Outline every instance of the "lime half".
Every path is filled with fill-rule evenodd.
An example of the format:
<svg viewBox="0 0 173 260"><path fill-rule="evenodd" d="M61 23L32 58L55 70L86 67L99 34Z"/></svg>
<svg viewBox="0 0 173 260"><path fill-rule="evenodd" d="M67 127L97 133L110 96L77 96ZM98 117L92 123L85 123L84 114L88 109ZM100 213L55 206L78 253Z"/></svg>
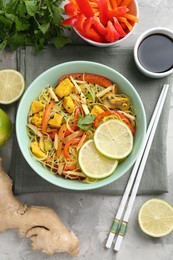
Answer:
<svg viewBox="0 0 173 260"><path fill-rule="evenodd" d="M0 146L4 145L10 138L12 133L12 124L9 117L8 116L1 108L0 111Z"/></svg>
<svg viewBox="0 0 173 260"><path fill-rule="evenodd" d="M127 125L121 121L116 119L112 119L114 120L109 120L101 124L96 130L94 136L94 142L96 147L100 153L109 158L116 159L122 159L126 157L131 153L133 146L133 136L131 131Z"/></svg>
<svg viewBox="0 0 173 260"><path fill-rule="evenodd" d="M79 164L82 171L85 175L91 178L97 179L101 179L107 177L113 173L116 168L118 164L118 161L116 160L112 160L107 158L98 152L96 148L95 147L94 142L93 140L89 140L82 146L79 152L78 159Z"/></svg>
<svg viewBox="0 0 173 260"><path fill-rule="evenodd" d="M138 218L139 225L143 232L153 237L162 237L169 234L173 229L173 207L168 203L164 200L156 198L152 198L154 199L147 200L142 206L139 211Z"/></svg>
<svg viewBox="0 0 173 260"><path fill-rule="evenodd" d="M10 104L16 101L21 97L23 93L25 88L25 84L23 76L17 71L15 70L10 70L6 69L8 70L1 70L0 73L0 103L3 104Z"/></svg>

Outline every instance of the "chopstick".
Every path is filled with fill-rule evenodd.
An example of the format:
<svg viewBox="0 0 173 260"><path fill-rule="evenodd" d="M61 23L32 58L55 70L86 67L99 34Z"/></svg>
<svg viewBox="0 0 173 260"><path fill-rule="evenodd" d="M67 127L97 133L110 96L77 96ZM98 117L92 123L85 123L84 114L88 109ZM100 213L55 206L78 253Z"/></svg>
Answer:
<svg viewBox="0 0 173 260"><path fill-rule="evenodd" d="M115 245L114 249L117 253L118 252L121 246L125 233L126 233L128 221L131 213L136 196L142 176L143 172L148 156L150 149L160 117L165 100L169 86L168 84L165 84L162 89L160 96L158 100L153 114L148 127L142 148L136 161L133 168L126 187L122 198L117 212L115 217L106 243L106 247L109 248L111 247L112 243L117 232L119 231L117 239ZM122 218L124 211L126 212L125 213L123 219ZM131 197L130 195L129 197L130 193L131 191Z"/></svg>

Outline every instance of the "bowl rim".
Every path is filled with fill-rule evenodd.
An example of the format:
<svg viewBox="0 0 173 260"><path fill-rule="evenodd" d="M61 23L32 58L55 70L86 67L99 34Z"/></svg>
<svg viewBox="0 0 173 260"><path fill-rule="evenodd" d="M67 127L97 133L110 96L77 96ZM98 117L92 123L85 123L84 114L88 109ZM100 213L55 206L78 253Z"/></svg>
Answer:
<svg viewBox="0 0 173 260"><path fill-rule="evenodd" d="M73 28L74 30L78 35L80 37L85 41L92 45L99 47L109 47L120 44L130 36L134 31L137 25L137 23L134 23L133 29L124 36L126 37L124 37L119 40L112 42L105 43L107 42L103 43L94 41L87 38L83 36L74 28ZM139 17L139 8L137 0L134 0L134 2L136 10L136 15L138 19Z"/></svg>
<svg viewBox="0 0 173 260"><path fill-rule="evenodd" d="M128 173L127 172L134 163L144 142L146 133L146 127L147 123L146 119L146 115L143 103L137 91L127 78L126 78L120 73L114 69L106 65L96 62L81 60L72 61L61 63L50 68L46 70L33 80L26 90L19 103L16 116L16 134L19 147L24 157L28 164L35 172L38 175L50 183L54 184L54 185L65 189L82 191L85 190L90 190L100 188L109 184L117 180L125 174ZM114 77L118 75L119 78L127 83L133 91L138 100L140 104L142 117L143 118L142 139L144 140L140 140L140 146L138 151L137 151L128 165L121 173L118 177L114 173L107 178L100 180L97 182L89 184L82 183L82 186L72 180L68 180L71 182L73 181L73 185L67 185L64 181L60 181L60 182L52 180L51 175L53 174L43 174L43 166L37 162L36 167L33 163L34 159L31 154L27 156L25 151L26 147L23 144L23 140L21 140L20 131L22 131L21 128L20 118L23 116L23 111L22 106L26 106L25 101L27 97L29 92L32 91L35 85L40 79L48 74L53 70L59 69L59 67L70 66L75 67L73 66L77 64L81 66L82 64L87 65L90 71L91 65L101 68L107 71L112 74L113 72ZM42 87L45 88L46 84ZM26 132L25 135L28 139ZM40 168L40 173L38 169L38 168ZM29 148L28 149L29 152Z"/></svg>
<svg viewBox="0 0 173 260"><path fill-rule="evenodd" d="M147 76L154 78L160 78L165 77L173 73L173 68L167 71L158 73L154 72L152 72L148 70L144 67L142 65L139 60L138 55L138 50L139 46L144 39L149 36L153 34L160 33L169 37L173 37L173 30L163 27L155 27L147 30L140 35L135 44L133 53L135 62L139 70Z"/></svg>

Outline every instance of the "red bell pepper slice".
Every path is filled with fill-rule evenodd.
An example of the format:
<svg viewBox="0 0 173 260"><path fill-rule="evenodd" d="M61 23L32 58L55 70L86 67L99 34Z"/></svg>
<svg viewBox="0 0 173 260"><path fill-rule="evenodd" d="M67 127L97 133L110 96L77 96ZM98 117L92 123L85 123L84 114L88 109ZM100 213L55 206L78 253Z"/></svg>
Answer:
<svg viewBox="0 0 173 260"><path fill-rule="evenodd" d="M66 164L63 169L63 171L72 171L76 169L78 167L74 164L70 165L72 164Z"/></svg>
<svg viewBox="0 0 173 260"><path fill-rule="evenodd" d="M105 35L107 33L107 29L105 27L100 21L99 17L94 16L92 17L93 21L93 24L96 29L100 34Z"/></svg>
<svg viewBox="0 0 173 260"><path fill-rule="evenodd" d="M118 118L119 118L129 126L130 130L131 130L133 135L134 135L135 131L135 130L134 126L133 126L128 118L123 114L119 111L111 110L107 110L105 111L102 113L101 113L95 118L94 123L94 127L96 128L98 127L101 120L106 116L108 116L112 115L117 117Z"/></svg>
<svg viewBox="0 0 173 260"><path fill-rule="evenodd" d="M98 2L99 12L99 16L101 23L105 26L106 26L108 21L109 21L109 16L108 5L107 0L99 0Z"/></svg>
<svg viewBox="0 0 173 260"><path fill-rule="evenodd" d="M59 133L59 130L57 129L53 130L55 131L51 131L49 132L47 131L50 138L53 140L55 139L55 135Z"/></svg>
<svg viewBox="0 0 173 260"><path fill-rule="evenodd" d="M81 0L83 1L79 0L76 0L76 2L78 6L81 13L85 15L85 17L86 17L88 18L93 16L94 14L88 0Z"/></svg>
<svg viewBox="0 0 173 260"><path fill-rule="evenodd" d="M70 78L71 75L75 80L83 80L89 82L87 83L97 84L101 86L106 88L107 87L111 86L113 84L112 81L105 77L97 74L91 73L73 73L69 74L66 74L61 77L58 83L59 83L66 78Z"/></svg>
<svg viewBox="0 0 173 260"><path fill-rule="evenodd" d="M68 150L71 144L72 145L78 144L81 138L82 137L78 138L80 137L75 137L77 138L74 138L70 140L65 144L64 149L64 155L66 159L69 159L70 157Z"/></svg>
<svg viewBox="0 0 173 260"><path fill-rule="evenodd" d="M76 4L72 3L66 3L68 4L64 5L64 9L66 14L70 17L76 16L78 13L78 6Z"/></svg>
<svg viewBox="0 0 173 260"><path fill-rule="evenodd" d="M68 18L62 21L61 24L65 26L74 26L74 25L77 20L77 18L75 17L72 17Z"/></svg>
<svg viewBox="0 0 173 260"><path fill-rule="evenodd" d="M126 33L123 29L116 17L114 17L113 20L113 24L117 32L119 33L120 37L124 37L126 34Z"/></svg>
<svg viewBox="0 0 173 260"><path fill-rule="evenodd" d="M79 130L79 127L77 125L74 125L70 126L70 127L72 131L71 131L68 129L67 128L64 134L64 138L71 134L75 131Z"/></svg>
<svg viewBox="0 0 173 260"><path fill-rule="evenodd" d="M86 37L86 34L84 30L84 23L86 19L87 18L83 15L85 14L79 14L77 17L77 19L74 24L74 28L81 34L85 37Z"/></svg>
<svg viewBox="0 0 173 260"><path fill-rule="evenodd" d="M42 133L46 132L49 119L50 119L50 116L51 110L54 105L55 101L53 99L46 107L46 108L43 115L42 124Z"/></svg>
<svg viewBox="0 0 173 260"><path fill-rule="evenodd" d="M77 119L78 121L79 115L83 114L82 113L82 111L81 107L77 106L75 109L74 114L74 123Z"/></svg>
<svg viewBox="0 0 173 260"><path fill-rule="evenodd" d="M88 18L87 18L84 23L84 31L86 34L88 39L98 42L104 42L104 39L102 37L97 31L94 26L92 17Z"/></svg>
<svg viewBox="0 0 173 260"><path fill-rule="evenodd" d="M106 29L107 27L107 34L104 35L104 39L105 38L107 42L113 42L119 39L120 37L119 33L117 32L114 26L111 21L108 21L107 25Z"/></svg>

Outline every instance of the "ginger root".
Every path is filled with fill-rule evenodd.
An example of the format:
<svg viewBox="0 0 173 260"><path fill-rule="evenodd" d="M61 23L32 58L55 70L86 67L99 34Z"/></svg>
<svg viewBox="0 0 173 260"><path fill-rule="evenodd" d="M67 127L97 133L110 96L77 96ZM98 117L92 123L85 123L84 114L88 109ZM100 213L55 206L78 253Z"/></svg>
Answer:
<svg viewBox="0 0 173 260"><path fill-rule="evenodd" d="M79 241L73 232L69 231L63 224L55 212L51 208L45 207L41 207L24 205L15 198L12 192L12 181L8 175L4 172L2 165L2 160L0 157L0 232L13 228L18 229L18 232L21 237L26 237L31 239L33 249L41 250L43 252L49 255L60 252L66 252L73 256L78 255L80 248Z"/></svg>

